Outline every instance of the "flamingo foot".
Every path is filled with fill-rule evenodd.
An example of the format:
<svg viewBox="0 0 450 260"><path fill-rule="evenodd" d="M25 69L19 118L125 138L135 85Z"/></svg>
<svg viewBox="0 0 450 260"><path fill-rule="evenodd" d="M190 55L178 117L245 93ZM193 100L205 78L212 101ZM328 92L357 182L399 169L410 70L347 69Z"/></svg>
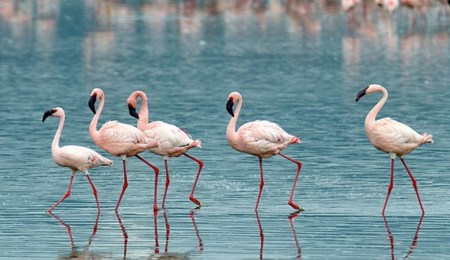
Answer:
<svg viewBox="0 0 450 260"><path fill-rule="evenodd" d="M193 196L190 196L189 199L199 207L201 206L201 205L200 201Z"/></svg>
<svg viewBox="0 0 450 260"><path fill-rule="evenodd" d="M303 211L305 210L296 204L291 200L289 200L288 203L291 207L297 210L298 212Z"/></svg>

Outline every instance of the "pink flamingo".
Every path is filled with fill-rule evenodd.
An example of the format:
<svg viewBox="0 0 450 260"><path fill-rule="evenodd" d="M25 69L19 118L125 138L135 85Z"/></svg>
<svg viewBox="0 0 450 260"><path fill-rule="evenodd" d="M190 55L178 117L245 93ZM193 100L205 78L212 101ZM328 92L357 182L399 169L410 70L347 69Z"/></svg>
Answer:
<svg viewBox="0 0 450 260"><path fill-rule="evenodd" d="M226 109L232 117L227 127L226 134L229 143L236 151L247 153L258 157L260 168L260 183L259 192L256 203L255 210L259 209L258 208L264 182L262 162L262 158L268 158L277 154L298 165L293 185L288 202L290 206L299 211L304 210L292 201L293 195L302 165L299 161L293 159L281 153L288 145L301 142L299 138L289 134L282 129L279 125L268 121L261 121L259 120L243 124L236 133L236 123L243 103L241 94L237 92L233 92L229 94ZM233 112L233 105L237 102L237 108Z"/></svg>
<svg viewBox="0 0 450 260"><path fill-rule="evenodd" d="M91 137L95 144L112 155L122 157L124 176L124 181L121 193L115 209L116 213L117 212L124 193L128 186L126 166L126 158L128 157L135 156L155 171L154 207L154 211L158 211L157 200L157 185L159 170L158 168L140 156L138 154L150 148L157 147L157 142L146 137L146 136L142 131L135 127L127 124L120 123L116 121L108 121L97 131L97 124L105 102L105 96L103 90L96 88L92 90L90 99L88 104L93 113L95 114L89 126L89 132ZM100 104L96 113L95 104L97 98L100 99Z"/></svg>
<svg viewBox="0 0 450 260"><path fill-rule="evenodd" d="M372 84L360 91L356 96L356 103L364 96L368 94L372 94L380 91L383 95L381 99L372 109L367 115L365 121L365 131L368 138L372 145L379 150L388 153L391 159L391 176L387 194L382 212L383 217L385 212L386 206L391 192L393 188L394 170L394 161L397 155L399 157L410 178L423 214L424 214L424 210L422 204L419 194L417 184L411 172L404 161L403 156L408 154L420 146L427 143L433 143L432 135L425 133L421 135L408 126L390 118L383 118L376 121L376 117L386 102L388 97L388 91L383 87L376 84Z"/></svg>
<svg viewBox="0 0 450 260"><path fill-rule="evenodd" d="M97 205L98 213L100 212L100 207L96 188L89 175L88 169L100 166L111 166L113 162L91 149L85 147L73 145L69 145L61 147L59 145L60 138L64 126L65 118L65 111L60 107L56 107L45 112L42 119L42 123L50 116L59 118L60 119L58 128L53 139L51 147L53 159L57 165L70 168L72 171L69 186L64 196L48 210L49 213L63 201L70 196L74 177L77 171L83 172L87 178L92 188Z"/></svg>
<svg viewBox="0 0 450 260"><path fill-rule="evenodd" d="M190 149L194 147L201 147L201 140L196 140L194 141L188 133L174 125L159 121L148 122L148 100L146 94L142 91L134 91L129 97L127 101L130 115L138 119L137 127L145 133L147 137L157 141L160 146L148 149L154 153L163 156L164 162L165 163L166 177L165 189L162 204L163 209L164 207L168 188L170 181L168 167L168 157L178 157L183 155L198 163L199 167L189 198L192 202L201 207L200 201L194 197L195 190L203 165L202 161L186 153ZM137 101L140 96L141 100L141 104L139 114L136 113Z"/></svg>

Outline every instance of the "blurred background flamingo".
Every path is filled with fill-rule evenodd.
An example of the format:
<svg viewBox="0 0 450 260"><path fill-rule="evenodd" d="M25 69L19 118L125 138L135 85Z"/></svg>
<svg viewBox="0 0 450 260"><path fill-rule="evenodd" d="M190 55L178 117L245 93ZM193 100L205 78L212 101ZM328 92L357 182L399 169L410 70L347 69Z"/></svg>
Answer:
<svg viewBox="0 0 450 260"><path fill-rule="evenodd" d="M64 125L65 119L65 111L60 107L56 107L45 112L42 119L43 123L49 116L53 117L57 117L60 119L59 124L51 145L52 155L54 160L57 165L70 168L72 171L69 186L64 196L48 210L49 213L63 201L70 196L74 177L77 171L83 172L91 185L98 209L98 214L100 211L100 207L98 199L97 190L89 175L88 169L100 166L111 166L113 162L91 149L85 147L74 145L69 145L61 147L59 145L60 139Z"/></svg>

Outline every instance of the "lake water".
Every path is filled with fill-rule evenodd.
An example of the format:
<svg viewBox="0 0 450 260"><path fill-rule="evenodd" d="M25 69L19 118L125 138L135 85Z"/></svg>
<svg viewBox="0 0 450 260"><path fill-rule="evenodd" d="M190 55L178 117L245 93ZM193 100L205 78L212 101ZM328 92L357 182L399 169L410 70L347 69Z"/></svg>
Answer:
<svg viewBox="0 0 450 260"><path fill-rule="evenodd" d="M0 2L0 211L0 259L66 259L77 256L81 259L292 259L445 259L450 255L450 153L449 116L450 16L441 15L438 4L428 8L426 24L420 16L414 25L408 9L401 8L392 14L384 12L368 0L349 13L343 12L338 1L193 1L59 1L4 1ZM101 87L106 93L105 109L99 121L116 120L134 125L137 121L128 115L126 97L138 88L149 95L150 118L178 125L202 141L202 148L188 152L205 163L196 192L203 205L199 210L188 199L198 165L185 157L169 159L171 182L165 209L154 215L152 211L154 172L135 158L128 159L129 186L117 215L113 212L122 186L122 162L98 148L90 139L88 128L92 115L87 105L91 89ZM230 116L224 108L230 91L240 91L245 102L238 124L258 119L267 119L278 123L288 132L302 138L302 144L289 146L283 153L304 163L293 199L306 210L295 216L287 203L295 172L295 165L279 156L264 160L265 184L258 213L253 210L259 186L258 158L234 151L226 141L225 132ZM408 124L418 131L433 134L434 144L423 146L405 158L418 183L426 214L423 219L409 178L400 161L396 162L395 186L384 219L381 212L389 181L390 157L373 148L365 137L364 117L381 96L372 94L355 104L355 94L370 83L383 84L391 95L380 116L389 116ZM114 160L114 166L92 169L90 173L99 193L101 213L98 217L92 190L82 173L76 175L71 196L50 214L46 211L66 192L71 170L59 167L53 162L50 145L58 124L54 117L41 122L43 112L57 106L64 107L67 118L60 145L75 144L89 147ZM146 152L141 155L165 172L162 157ZM165 179L161 173L158 198L160 203Z"/></svg>

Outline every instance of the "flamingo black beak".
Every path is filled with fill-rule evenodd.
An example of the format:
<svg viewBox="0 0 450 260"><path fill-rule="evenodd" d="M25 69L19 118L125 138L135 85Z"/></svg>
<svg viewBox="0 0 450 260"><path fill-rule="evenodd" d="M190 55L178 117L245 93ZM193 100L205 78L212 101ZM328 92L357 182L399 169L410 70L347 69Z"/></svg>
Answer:
<svg viewBox="0 0 450 260"><path fill-rule="evenodd" d="M97 96L95 92L90 98L89 102L88 103L89 107L94 114L96 114L95 104L96 100L96 96Z"/></svg>
<svg viewBox="0 0 450 260"><path fill-rule="evenodd" d="M137 112L136 113L136 108L132 107L134 106L130 104L128 104L129 113L131 116L137 118L135 119L139 119L139 116Z"/></svg>
<svg viewBox="0 0 450 260"><path fill-rule="evenodd" d="M43 122L50 116L54 114L57 110L55 109L49 109L51 110L47 110L44 114L42 119L42 123Z"/></svg>
<svg viewBox="0 0 450 260"><path fill-rule="evenodd" d="M233 105L234 105L233 99L234 98L230 97L226 105L226 109L231 116L234 117Z"/></svg>
<svg viewBox="0 0 450 260"><path fill-rule="evenodd" d="M362 97L366 95L366 92L369 87L368 85L367 87L362 90L359 92L358 93L356 96L356 97L355 101L358 102Z"/></svg>

